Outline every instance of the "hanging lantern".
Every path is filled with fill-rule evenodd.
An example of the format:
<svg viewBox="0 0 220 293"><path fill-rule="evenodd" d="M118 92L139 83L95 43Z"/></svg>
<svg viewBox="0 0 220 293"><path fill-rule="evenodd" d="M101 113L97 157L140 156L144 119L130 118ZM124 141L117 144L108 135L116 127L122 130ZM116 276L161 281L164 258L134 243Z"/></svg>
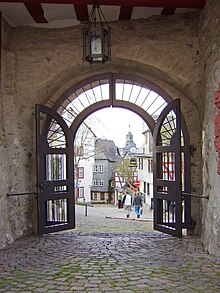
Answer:
<svg viewBox="0 0 220 293"><path fill-rule="evenodd" d="M103 13L100 7L100 5L94 4L89 16L89 20L88 21L83 29L83 61L87 61L91 64L96 63L104 63L109 60L111 60L111 44L110 37L111 29L107 23Z"/></svg>

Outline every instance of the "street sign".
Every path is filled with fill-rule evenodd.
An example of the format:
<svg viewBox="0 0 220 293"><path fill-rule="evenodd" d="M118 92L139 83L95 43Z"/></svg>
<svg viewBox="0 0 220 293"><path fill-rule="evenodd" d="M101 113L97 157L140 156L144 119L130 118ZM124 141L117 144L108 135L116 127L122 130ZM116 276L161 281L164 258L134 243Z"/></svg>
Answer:
<svg viewBox="0 0 220 293"><path fill-rule="evenodd" d="M138 180L137 179L134 183L135 186L138 187L140 186L140 181Z"/></svg>

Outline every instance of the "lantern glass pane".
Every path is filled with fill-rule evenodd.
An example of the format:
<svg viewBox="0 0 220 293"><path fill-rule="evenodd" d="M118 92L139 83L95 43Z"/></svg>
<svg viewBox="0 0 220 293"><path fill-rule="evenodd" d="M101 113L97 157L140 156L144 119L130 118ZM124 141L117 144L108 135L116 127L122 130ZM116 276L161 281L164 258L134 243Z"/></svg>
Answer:
<svg viewBox="0 0 220 293"><path fill-rule="evenodd" d="M102 34L103 42L103 57L104 61L106 61L110 59L110 43L109 32L105 29L103 28Z"/></svg>
<svg viewBox="0 0 220 293"><path fill-rule="evenodd" d="M102 49L103 51L102 44L101 31L101 27L96 24L96 26L92 27L91 34L91 57L94 62L102 62Z"/></svg>
<svg viewBox="0 0 220 293"><path fill-rule="evenodd" d="M94 57L98 55L101 55L102 53L102 45L100 36L92 36L91 41L91 53L92 57Z"/></svg>
<svg viewBox="0 0 220 293"><path fill-rule="evenodd" d="M90 62L89 59L90 61L91 56L89 55L91 54L90 51L91 51L90 46L91 45L90 42L90 31L87 29L88 30L84 31L84 60L88 61L89 62Z"/></svg>

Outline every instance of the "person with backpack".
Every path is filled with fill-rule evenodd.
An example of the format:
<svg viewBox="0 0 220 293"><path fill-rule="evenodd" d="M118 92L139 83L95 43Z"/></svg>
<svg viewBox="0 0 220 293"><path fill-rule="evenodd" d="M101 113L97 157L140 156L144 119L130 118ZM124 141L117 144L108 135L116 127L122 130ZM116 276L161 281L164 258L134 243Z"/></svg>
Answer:
<svg viewBox="0 0 220 293"><path fill-rule="evenodd" d="M142 199L138 190L135 196L133 204L134 204L135 208L135 212L137 216L137 218L140 218L142 203Z"/></svg>

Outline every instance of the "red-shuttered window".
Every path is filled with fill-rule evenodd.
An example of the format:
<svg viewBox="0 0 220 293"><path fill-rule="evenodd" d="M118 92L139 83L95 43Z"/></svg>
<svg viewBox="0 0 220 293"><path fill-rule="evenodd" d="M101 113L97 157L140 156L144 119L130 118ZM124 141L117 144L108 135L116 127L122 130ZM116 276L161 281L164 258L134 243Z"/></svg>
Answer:
<svg viewBox="0 0 220 293"><path fill-rule="evenodd" d="M78 177L79 179L83 179L84 177L84 167L78 167Z"/></svg>

